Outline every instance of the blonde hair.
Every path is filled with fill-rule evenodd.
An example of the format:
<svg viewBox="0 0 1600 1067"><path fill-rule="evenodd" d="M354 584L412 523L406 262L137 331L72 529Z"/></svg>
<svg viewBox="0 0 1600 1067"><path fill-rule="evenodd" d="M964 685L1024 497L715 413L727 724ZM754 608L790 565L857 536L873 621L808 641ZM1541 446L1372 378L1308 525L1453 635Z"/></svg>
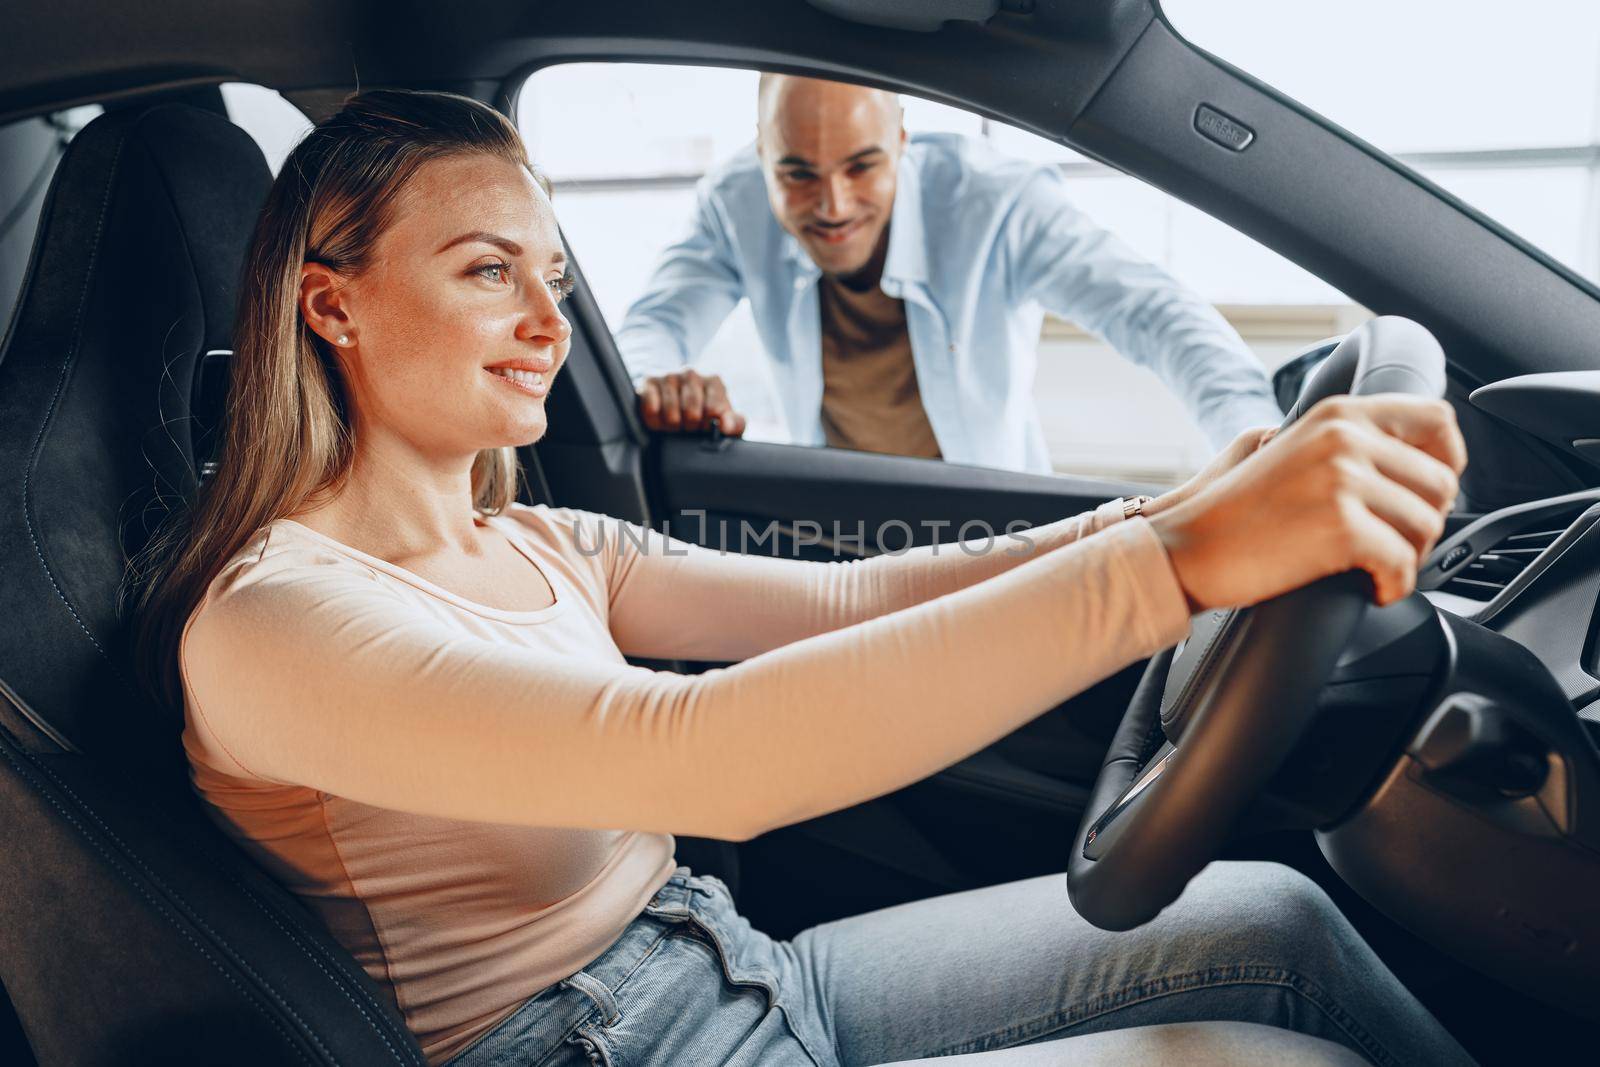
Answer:
<svg viewBox="0 0 1600 1067"><path fill-rule="evenodd" d="M262 526L298 511L314 494L337 491L349 473L354 448L342 376L333 350L305 323L299 309L302 264L313 261L350 276L367 268L376 241L392 221L396 201L424 162L480 152L525 167L542 183L514 126L497 111L467 97L447 93L379 90L350 97L338 112L318 125L294 148L274 182L255 230L242 275L219 464L187 510L174 514L129 568L138 613L135 650L140 676L155 696L173 708L182 706L178 661L182 629L221 568ZM483 515L498 514L514 500L519 470L514 448L479 451L471 470L473 505Z"/></svg>

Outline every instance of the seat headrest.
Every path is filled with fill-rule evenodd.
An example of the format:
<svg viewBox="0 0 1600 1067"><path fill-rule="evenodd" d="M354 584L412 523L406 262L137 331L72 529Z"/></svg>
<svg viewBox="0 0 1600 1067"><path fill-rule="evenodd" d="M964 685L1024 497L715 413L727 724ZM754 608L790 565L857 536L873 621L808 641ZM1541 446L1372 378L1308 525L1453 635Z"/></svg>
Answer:
<svg viewBox="0 0 1600 1067"><path fill-rule="evenodd" d="M209 350L229 350L239 279L251 233L272 179L264 158L250 137L220 115L181 104L108 113L79 131L62 158L51 187L15 317L0 354L0 490L7 501L0 519L0 680L26 704L30 718L64 744L90 750L104 746L107 720L144 710L127 658L128 626L118 615L118 592L128 555L140 549L169 506L191 494L206 443L198 440L191 409L198 360Z"/></svg>

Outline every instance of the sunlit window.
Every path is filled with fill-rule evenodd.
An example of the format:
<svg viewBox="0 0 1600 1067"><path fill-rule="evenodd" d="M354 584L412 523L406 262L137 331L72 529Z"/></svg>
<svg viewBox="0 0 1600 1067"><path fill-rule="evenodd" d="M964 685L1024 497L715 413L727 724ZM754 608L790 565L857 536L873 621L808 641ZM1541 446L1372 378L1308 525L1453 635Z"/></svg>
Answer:
<svg viewBox="0 0 1600 1067"><path fill-rule="evenodd" d="M516 119L537 164L553 181L558 216L608 323L615 327L646 284L661 250L681 236L695 204L695 184L706 172L755 141L758 73L736 69L644 64L571 64L547 68L531 77L519 96ZM1285 259L1178 200L1061 145L997 121L904 95L905 124L910 133L951 132L987 140L999 153L1059 167L1076 206L1224 313L1269 372L1309 343L1351 328L1368 315L1339 292ZM1052 465L1060 472L1173 484L1205 462L1210 449L1182 407L1154 376L1069 322L1048 319L1041 337L1034 394ZM696 370L723 376L750 422L748 438L787 441L767 361L747 305L740 305L695 361Z"/></svg>
<svg viewBox="0 0 1600 1067"><path fill-rule="evenodd" d="M261 86L247 83L225 83L221 89L230 120L250 134L261 149L273 174L277 173L291 150L312 127L305 115L276 92Z"/></svg>

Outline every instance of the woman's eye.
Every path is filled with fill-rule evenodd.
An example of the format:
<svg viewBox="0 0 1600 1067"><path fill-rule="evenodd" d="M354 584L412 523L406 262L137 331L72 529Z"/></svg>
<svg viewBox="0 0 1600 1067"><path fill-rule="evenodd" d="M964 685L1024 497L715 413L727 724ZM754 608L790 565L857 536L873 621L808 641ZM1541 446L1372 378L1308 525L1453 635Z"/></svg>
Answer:
<svg viewBox="0 0 1600 1067"><path fill-rule="evenodd" d="M572 293L575 287L575 277L570 273L559 277L547 280L546 284L555 300L559 302L564 298Z"/></svg>
<svg viewBox="0 0 1600 1067"><path fill-rule="evenodd" d="M509 277L511 269L510 264L500 263L488 263L474 269L474 272L487 279L498 284L504 284Z"/></svg>

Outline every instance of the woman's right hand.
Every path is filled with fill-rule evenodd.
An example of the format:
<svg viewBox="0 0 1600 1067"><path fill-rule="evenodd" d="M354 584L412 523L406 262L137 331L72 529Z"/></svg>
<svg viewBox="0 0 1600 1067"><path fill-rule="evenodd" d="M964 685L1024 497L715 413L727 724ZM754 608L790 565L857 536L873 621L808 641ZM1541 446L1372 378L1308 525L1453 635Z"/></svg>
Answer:
<svg viewBox="0 0 1600 1067"><path fill-rule="evenodd" d="M1164 544L1193 611L1252 605L1331 575L1358 568L1371 574L1380 606L1402 598L1413 590L1418 569L1438 539L1455 500L1467 453L1451 407L1445 401L1392 394L1365 397L1331 396L1266 445L1191 498L1149 519Z"/></svg>

